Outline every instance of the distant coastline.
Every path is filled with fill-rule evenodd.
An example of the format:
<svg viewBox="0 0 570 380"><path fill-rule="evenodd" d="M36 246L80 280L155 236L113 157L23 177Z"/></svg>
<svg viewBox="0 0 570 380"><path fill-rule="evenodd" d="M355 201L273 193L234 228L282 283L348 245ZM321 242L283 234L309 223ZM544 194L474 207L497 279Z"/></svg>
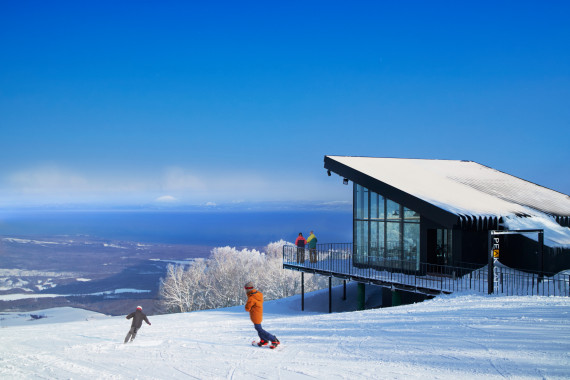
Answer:
<svg viewBox="0 0 570 380"><path fill-rule="evenodd" d="M32 210L0 212L0 236L85 236L102 239L133 241L148 243L181 244L191 244L217 246L263 246L271 242L280 240L293 241L299 232L307 233L313 229L321 242L347 242L352 240L352 212L344 210L306 210L301 209L297 210L271 211L246 210L224 211L136 210L108 210L104 211L92 210Z"/></svg>
<svg viewBox="0 0 570 380"><path fill-rule="evenodd" d="M352 212L324 210L316 211L232 211L228 212L155 210L121 211L114 210L100 211L27 210L7 213L0 212L0 251L3 257L0 267L0 311L23 311L65 306L72 306L113 315L125 314L135 304L142 304L150 314L154 313L160 282L169 264L186 264L197 258L207 258L214 247L230 246L240 249L263 249L267 244L281 240L293 242L298 233L314 230L320 242L347 242L352 240Z"/></svg>

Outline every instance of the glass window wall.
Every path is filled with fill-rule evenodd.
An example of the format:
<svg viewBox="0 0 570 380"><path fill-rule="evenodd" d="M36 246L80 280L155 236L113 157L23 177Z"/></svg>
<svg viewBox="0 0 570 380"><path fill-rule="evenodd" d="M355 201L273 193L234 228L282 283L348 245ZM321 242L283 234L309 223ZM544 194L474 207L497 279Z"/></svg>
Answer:
<svg viewBox="0 0 570 380"><path fill-rule="evenodd" d="M354 261L360 264L368 264L368 235L369 223L365 221L355 221L356 229L356 241L354 249L355 255Z"/></svg>
<svg viewBox="0 0 570 380"><path fill-rule="evenodd" d="M399 221L401 218L400 205L397 203L390 200L387 200L387 214L386 219L389 220Z"/></svg>
<svg viewBox="0 0 570 380"><path fill-rule="evenodd" d="M386 267L404 269L419 270L419 263L420 253L419 249L420 225L420 214L359 185L354 183L354 204L355 248L354 263L361 266Z"/></svg>
<svg viewBox="0 0 570 380"><path fill-rule="evenodd" d="M363 220L368 219L369 211L368 189L359 185L356 185L355 197L356 215L356 219Z"/></svg>

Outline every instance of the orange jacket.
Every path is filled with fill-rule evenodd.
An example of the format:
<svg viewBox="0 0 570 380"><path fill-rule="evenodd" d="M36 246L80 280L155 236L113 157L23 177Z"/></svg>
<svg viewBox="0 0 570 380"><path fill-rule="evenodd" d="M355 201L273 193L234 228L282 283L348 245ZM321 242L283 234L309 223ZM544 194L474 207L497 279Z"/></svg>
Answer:
<svg viewBox="0 0 570 380"><path fill-rule="evenodd" d="M252 289L247 293L248 299L245 305L245 310L250 312L250 317L251 321L255 324L261 324L263 316L263 294L255 289Z"/></svg>

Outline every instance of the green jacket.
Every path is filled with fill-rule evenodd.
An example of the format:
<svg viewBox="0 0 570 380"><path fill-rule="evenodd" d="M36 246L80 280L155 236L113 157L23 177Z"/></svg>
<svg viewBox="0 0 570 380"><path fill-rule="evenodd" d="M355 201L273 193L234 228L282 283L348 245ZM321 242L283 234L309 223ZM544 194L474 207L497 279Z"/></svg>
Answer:
<svg viewBox="0 0 570 380"><path fill-rule="evenodd" d="M310 235L307 239L307 241L309 249L314 249L316 248L317 240L316 236L314 234L310 234Z"/></svg>

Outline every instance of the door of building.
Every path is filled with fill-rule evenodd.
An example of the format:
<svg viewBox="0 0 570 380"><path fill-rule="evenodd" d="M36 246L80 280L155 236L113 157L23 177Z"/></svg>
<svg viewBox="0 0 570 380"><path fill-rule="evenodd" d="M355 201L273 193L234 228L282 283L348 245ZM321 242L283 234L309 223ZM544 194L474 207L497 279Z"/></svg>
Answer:
<svg viewBox="0 0 570 380"><path fill-rule="evenodd" d="M452 261L452 249L451 244L452 240L451 237L452 231L447 229L427 229L427 259L429 264L444 265L451 265Z"/></svg>

